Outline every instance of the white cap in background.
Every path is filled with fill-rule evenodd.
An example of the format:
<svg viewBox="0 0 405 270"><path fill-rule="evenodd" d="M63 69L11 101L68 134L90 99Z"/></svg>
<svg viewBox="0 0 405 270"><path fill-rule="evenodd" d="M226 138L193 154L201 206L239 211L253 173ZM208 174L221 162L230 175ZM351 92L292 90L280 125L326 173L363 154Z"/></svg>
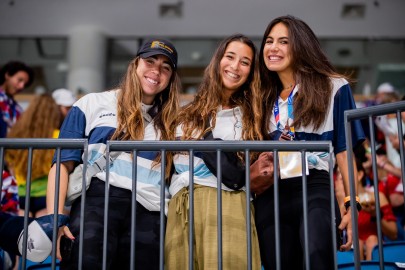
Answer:
<svg viewBox="0 0 405 270"><path fill-rule="evenodd" d="M56 103L59 105L67 107L70 107L75 103L76 99L76 98L72 91L71 91L67 89L61 88L53 91L52 96Z"/></svg>
<svg viewBox="0 0 405 270"><path fill-rule="evenodd" d="M395 92L394 86L391 84L387 82L380 84L377 89L377 93L391 93Z"/></svg>

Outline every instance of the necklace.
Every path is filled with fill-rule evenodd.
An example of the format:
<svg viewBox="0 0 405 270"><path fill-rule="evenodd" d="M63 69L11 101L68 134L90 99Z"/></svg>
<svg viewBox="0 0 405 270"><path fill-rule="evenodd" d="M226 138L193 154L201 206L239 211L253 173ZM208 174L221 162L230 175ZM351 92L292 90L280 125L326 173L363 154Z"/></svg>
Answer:
<svg viewBox="0 0 405 270"><path fill-rule="evenodd" d="M286 99L288 95L292 93L293 89L293 87L296 85L293 83L291 84L287 87L282 89L279 94L280 98L282 98L284 100Z"/></svg>
<svg viewBox="0 0 405 270"><path fill-rule="evenodd" d="M294 85L294 83L293 83L288 86L282 89L282 90L286 90L291 89Z"/></svg>

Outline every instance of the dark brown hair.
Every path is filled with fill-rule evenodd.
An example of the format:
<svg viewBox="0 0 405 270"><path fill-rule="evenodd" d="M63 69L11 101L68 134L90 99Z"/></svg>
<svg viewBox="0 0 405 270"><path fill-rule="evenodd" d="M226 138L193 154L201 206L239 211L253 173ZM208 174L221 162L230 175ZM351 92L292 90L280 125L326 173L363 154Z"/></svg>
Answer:
<svg viewBox="0 0 405 270"><path fill-rule="evenodd" d="M235 34L225 39L220 43L204 73L202 82L195 97L194 101L184 107L181 111L179 116L180 122L183 126L183 139L188 140L193 138L195 134L199 134L199 139L209 130L205 128L209 125L209 118L213 119L213 129L215 126L215 117L219 106L223 104L224 99L222 78L220 72L220 63L229 44L235 41L243 43L250 47L253 53L252 63L250 73L245 83L230 97L229 104L234 107L239 105L243 113L242 124L243 124L242 139L247 140L262 139L260 132L261 116L261 108L260 83L258 73L257 51L253 42L248 38L241 34Z"/></svg>
<svg viewBox="0 0 405 270"><path fill-rule="evenodd" d="M17 61L11 61L7 63L0 69L0 85L2 85L5 81L5 77L7 73L10 76L16 75L15 74L20 71L23 71L27 73L29 78L28 82L26 83L24 87L29 87L32 83L34 79L34 73L33 69L25 64L25 63Z"/></svg>
<svg viewBox="0 0 405 270"><path fill-rule="evenodd" d="M275 25L281 23L285 25L288 29L291 58L291 66L293 70L295 83L300 85L298 94L294 100L294 127L298 128L302 126L307 126L312 125L316 131L323 123L329 107L329 102L332 92L332 85L329 77L345 77L337 73L325 54L322 50L319 40L309 26L301 20L289 15L279 17L271 21L264 33L260 50L259 64L262 90L264 91L264 122L262 128L264 132L268 133L270 118L276 98L278 98L278 92L282 85L277 73L273 71L269 71L264 63L263 52L267 37Z"/></svg>

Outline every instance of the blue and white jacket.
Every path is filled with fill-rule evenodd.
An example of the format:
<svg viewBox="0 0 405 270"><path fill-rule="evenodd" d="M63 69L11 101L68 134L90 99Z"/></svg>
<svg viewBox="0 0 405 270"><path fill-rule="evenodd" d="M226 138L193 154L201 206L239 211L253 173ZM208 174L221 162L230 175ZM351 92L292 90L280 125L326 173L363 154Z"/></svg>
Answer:
<svg viewBox="0 0 405 270"><path fill-rule="evenodd" d="M89 151L88 160L90 166L105 152L106 144L114 132L117 126L117 96L120 90L114 90L98 93L91 93L84 96L74 104L63 124L61 128L59 138L87 138L89 143ZM137 193L136 197L137 201L150 211L160 211L160 201L161 169L159 164L156 165L152 163L159 152L139 152L137 160ZM110 169L109 183L113 186L130 190L132 189L132 158L130 153L122 152L114 161ZM142 111L144 115L144 119L148 119L152 122L145 121L145 131L144 140L160 140L160 132L155 130L152 119L146 112L152 107L142 104ZM66 149L61 151L61 162L68 161L73 161L82 163L82 150ZM96 174L96 177L105 181L106 177L106 172L102 171ZM169 194L166 190L165 199L167 205L169 198Z"/></svg>
<svg viewBox="0 0 405 270"><path fill-rule="evenodd" d="M295 136L298 141L331 141L333 146L333 150L335 154L339 153L346 150L346 142L344 122L344 111L357 108L353 97L352 92L347 80L340 78L331 78L333 90L330 100L324 102L329 102L330 105L323 124L319 129L314 130L313 126L300 127L299 129L295 129ZM328 153L316 152L311 153L307 153L308 163L308 169L329 170L329 157ZM360 120L352 121L352 141L354 146L366 139ZM283 100L279 97L278 101L279 105L280 124L283 128L286 125L288 117L288 108L287 99ZM273 113L270 119L270 131L273 139L278 140L281 133L281 131L277 129L276 121ZM299 85L296 85L293 91L293 98L299 90Z"/></svg>

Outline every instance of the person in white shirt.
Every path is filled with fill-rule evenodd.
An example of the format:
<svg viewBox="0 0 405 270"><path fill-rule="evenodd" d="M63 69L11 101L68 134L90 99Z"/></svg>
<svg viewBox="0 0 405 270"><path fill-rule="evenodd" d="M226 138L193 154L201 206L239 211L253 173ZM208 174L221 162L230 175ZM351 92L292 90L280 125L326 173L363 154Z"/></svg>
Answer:
<svg viewBox="0 0 405 270"><path fill-rule="evenodd" d="M204 73L203 80L193 102L185 106L179 113L179 124L177 128L176 137L180 140L198 140L210 137L223 140L254 140L261 139L260 119L261 103L260 90L258 86L257 60L256 49L252 41L243 35L237 34L225 39L221 42ZM194 155L194 236L193 248L195 254L193 263L196 269L216 269L218 265L217 258L217 191L218 181L215 170L207 164L216 163L216 159L207 157L202 151ZM240 153L233 156L234 163L226 166L234 166L236 170L230 171L223 168L227 164L222 164L222 184L221 188L222 196L222 264L224 269L247 269L246 194L244 172L240 181L236 181L240 163L245 163ZM179 153L174 156L175 173L172 178L169 190L172 197L169 203L168 218L165 241L165 255L166 269L187 269L189 259L188 255L189 239L188 235L189 181L189 154ZM260 269L260 259L252 206L251 222L252 226L252 269ZM232 181L224 182L225 176L230 177Z"/></svg>

